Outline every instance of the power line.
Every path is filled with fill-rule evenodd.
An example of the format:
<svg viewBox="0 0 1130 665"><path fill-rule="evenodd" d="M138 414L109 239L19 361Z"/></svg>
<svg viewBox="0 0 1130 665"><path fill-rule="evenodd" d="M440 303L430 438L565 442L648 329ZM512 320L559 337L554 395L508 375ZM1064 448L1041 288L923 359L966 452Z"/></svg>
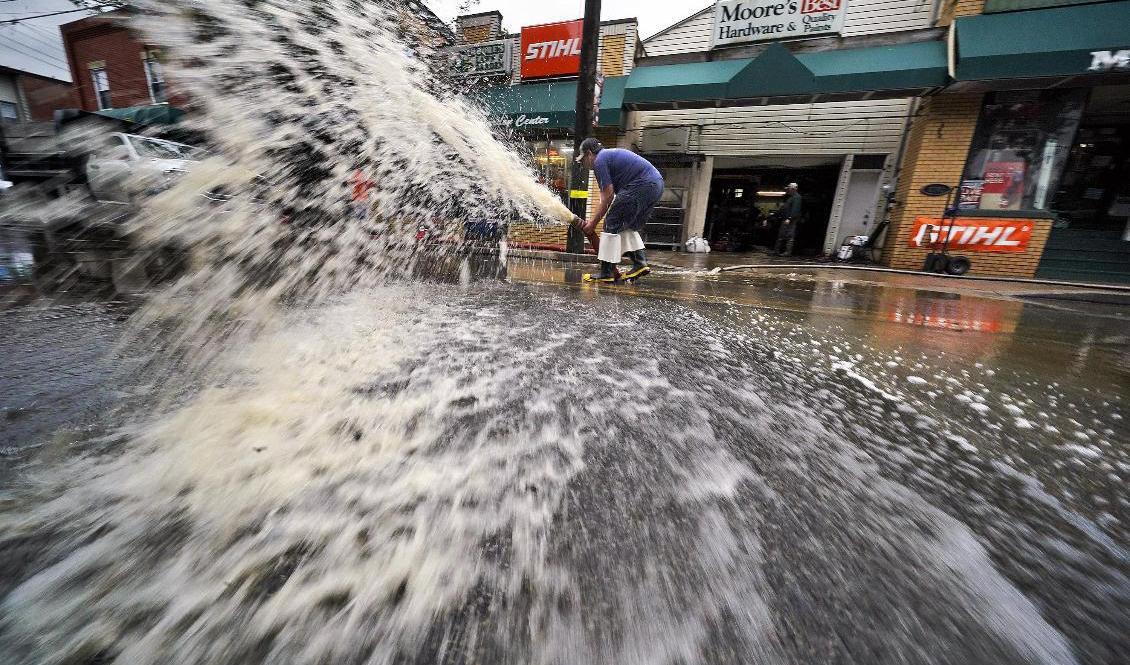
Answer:
<svg viewBox="0 0 1130 665"><path fill-rule="evenodd" d="M86 8L61 11L30 16L23 17L18 19L12 19L0 21L0 25L7 24L15 24L30 20L80 12L87 13L94 9L115 8L115 5L107 5L93 5ZM12 12L7 15L17 14L18 13Z"/></svg>
<svg viewBox="0 0 1130 665"><path fill-rule="evenodd" d="M44 35L49 39L55 42L61 43L62 39L60 30L56 27L55 30L51 30L35 23L22 23L17 26L34 30Z"/></svg>
<svg viewBox="0 0 1130 665"><path fill-rule="evenodd" d="M8 41L8 47L16 52L59 70L68 71L68 66L64 59L55 59L49 54L39 50L23 42L18 41L13 38ZM52 60L48 60L47 58L52 58Z"/></svg>
<svg viewBox="0 0 1130 665"><path fill-rule="evenodd" d="M19 37L25 38L32 43L24 44L30 47L33 46L40 49L47 55L50 50L50 55L53 57L65 58L65 52L61 40L54 40L40 36L37 32L17 32ZM14 31L20 28L30 27L22 24L15 24L17 25L3 26Z"/></svg>

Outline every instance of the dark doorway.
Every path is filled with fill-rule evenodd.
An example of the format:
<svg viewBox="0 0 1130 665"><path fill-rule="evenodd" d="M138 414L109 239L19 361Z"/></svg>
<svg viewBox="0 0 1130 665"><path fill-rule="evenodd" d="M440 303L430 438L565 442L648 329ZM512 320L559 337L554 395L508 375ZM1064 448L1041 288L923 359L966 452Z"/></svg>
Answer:
<svg viewBox="0 0 1130 665"><path fill-rule="evenodd" d="M715 251L747 251L770 248L774 245L779 225L772 215L782 204L786 187L790 182L799 184L804 204L804 220L799 229L795 249L797 255L816 255L821 254L841 169L839 165L801 168L770 168L762 167L716 170L713 177L704 235Z"/></svg>
<svg viewBox="0 0 1130 665"><path fill-rule="evenodd" d="M1130 86L1111 86L1094 90L1071 149L1059 188L1053 200L1052 208L1058 217L1044 252L1037 273L1039 277L1083 281L1130 283Z"/></svg>

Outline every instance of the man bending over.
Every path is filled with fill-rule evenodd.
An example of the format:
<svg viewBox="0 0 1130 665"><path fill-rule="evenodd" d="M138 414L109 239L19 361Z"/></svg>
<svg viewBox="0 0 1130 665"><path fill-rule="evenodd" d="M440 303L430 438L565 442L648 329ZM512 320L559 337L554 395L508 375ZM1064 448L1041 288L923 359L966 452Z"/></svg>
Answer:
<svg viewBox="0 0 1130 665"><path fill-rule="evenodd" d="M640 233L662 195L665 184L660 173L650 162L633 152L622 149L605 149L596 138L587 138L582 143L577 161L595 173L601 193L600 204L593 218L587 221L577 218L586 234L591 234L602 218L605 223L600 237L598 255L601 270L597 273L584 275L585 281L612 282L642 277L650 272L644 256L644 244ZM628 272L621 275L616 267L625 253L633 264Z"/></svg>

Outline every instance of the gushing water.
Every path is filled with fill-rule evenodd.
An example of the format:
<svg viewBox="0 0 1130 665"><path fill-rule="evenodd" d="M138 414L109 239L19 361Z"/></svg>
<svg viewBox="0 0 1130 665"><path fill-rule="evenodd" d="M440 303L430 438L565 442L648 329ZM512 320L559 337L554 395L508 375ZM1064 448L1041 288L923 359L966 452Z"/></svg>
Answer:
<svg viewBox="0 0 1130 665"><path fill-rule="evenodd" d="M204 267L168 290L150 312L164 319L176 308L184 337L198 343L200 329L217 318L256 318L281 299L317 301L344 289L374 282L415 262L415 235L421 226L438 227L440 236L459 240L466 221L489 219L562 224L573 217L556 196L539 184L515 153L495 139L483 111L436 76L444 70L435 30L410 3L364 0L234 1L145 2L139 25L169 47L175 81L191 95L197 125L210 139L216 158L194 170L177 186L149 203L150 214L137 221L138 233L156 243L187 247ZM198 193L218 189L232 197L224 205L201 209ZM358 179L372 188L360 210L350 200L349 184Z"/></svg>
<svg viewBox="0 0 1130 665"><path fill-rule="evenodd" d="M16 665L158 664L612 663L630 665L713 663L1074 663L1077 654L1061 631L1079 621L1096 625L1092 660L1107 663L1127 599L1124 548L1086 517L1048 495L1034 524L1070 522L1077 529L1045 546L1066 559L1100 548L1104 561L1052 587L1049 597L1075 583L1108 591L1074 603L1056 625L999 570L1000 552L938 504L953 468L983 480L990 465L977 455L992 439L972 427L928 433L929 399L908 397L840 340L829 343L773 315L720 313L715 321L676 304L608 296L577 312L578 299L505 285L419 283L399 278L423 256L412 240L423 222L451 228L481 217L565 222L570 215L492 135L483 114L438 79L429 30L405 3L352 0L146 1L138 21L168 47L176 82L190 93L214 156L150 202L136 226L155 247L174 241L193 257L189 275L154 296L135 319L131 345L153 333L162 355L199 360L171 389L153 387L153 399L113 435L82 445L83 457L39 468L0 502L0 650ZM1016 493L971 503L1002 540L1023 540L1006 510L1034 494L1032 477L1008 461ZM371 206L358 215L344 187L357 171L374 182ZM1035 563L1016 563L1022 574L1040 572L1048 554L1032 545ZM1099 440L1097 450L1124 465L1126 451ZM199 202L201 190L227 192L221 205Z"/></svg>

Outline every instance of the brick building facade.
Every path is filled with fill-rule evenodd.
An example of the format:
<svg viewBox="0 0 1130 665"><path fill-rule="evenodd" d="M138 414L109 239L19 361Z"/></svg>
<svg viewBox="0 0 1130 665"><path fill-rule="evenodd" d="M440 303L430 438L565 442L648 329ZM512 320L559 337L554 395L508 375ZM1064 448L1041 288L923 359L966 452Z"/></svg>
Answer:
<svg viewBox="0 0 1130 665"><path fill-rule="evenodd" d="M1130 123L1130 77L1116 68L1098 73L1092 62L1096 50L1130 43L1130 33L1118 34L1115 17L1130 14L1130 2L1069 6L1068 2L1005 3L1000 0L960 0L945 5L938 24L952 27L956 48L951 54L951 85L939 94L920 99L908 137L881 262L898 269L922 270L929 251L922 221L945 228L941 219L946 198L925 196L921 188L933 183L962 186L958 223L963 237L1005 226L1025 235L1020 247L1004 251L979 250L950 252L969 256L972 275L1107 282L1130 281L1130 188L1124 175L1130 170L1130 152L1123 147ZM1065 54L1058 61L1040 52L1045 42L1036 37L1044 25L1067 25L1076 19L1081 26L1064 36L1064 43L1081 43L1075 52L1058 44ZM987 47L997 59L1011 56L997 44L1005 36L1039 56L988 67L965 63ZM1010 181L1018 188L990 199L989 184L1002 188Z"/></svg>
<svg viewBox="0 0 1130 665"><path fill-rule="evenodd" d="M0 114L5 122L48 122L52 120L56 109L73 108L77 105L77 97L70 83L26 72L0 67L0 103L4 106L0 110Z"/></svg>
<svg viewBox="0 0 1130 665"><path fill-rule="evenodd" d="M946 199L924 195L921 188L933 183L953 183L961 181L982 104L983 94L942 95L924 100L910 132L904 164L905 169L899 181L896 197L900 204L891 215L891 226L883 255L883 262L893 268L915 270L922 268L929 250L910 246L915 222L920 218L940 219ZM988 253L976 255L970 274L1014 277L1032 277L1036 271L1051 231L1052 221L1048 219L1031 219L1032 232L1027 251L1020 253Z"/></svg>
<svg viewBox="0 0 1130 665"><path fill-rule="evenodd" d="M113 12L80 20L61 26L67 57L77 94L79 108L89 111L164 103L182 107L188 102L186 97L171 90L166 82L160 60L160 48L142 43L130 28L128 14Z"/></svg>
<svg viewBox="0 0 1130 665"><path fill-rule="evenodd" d="M56 110L76 107L78 103L77 94L72 84L60 81L25 74L20 80L30 120L35 121L51 121Z"/></svg>

